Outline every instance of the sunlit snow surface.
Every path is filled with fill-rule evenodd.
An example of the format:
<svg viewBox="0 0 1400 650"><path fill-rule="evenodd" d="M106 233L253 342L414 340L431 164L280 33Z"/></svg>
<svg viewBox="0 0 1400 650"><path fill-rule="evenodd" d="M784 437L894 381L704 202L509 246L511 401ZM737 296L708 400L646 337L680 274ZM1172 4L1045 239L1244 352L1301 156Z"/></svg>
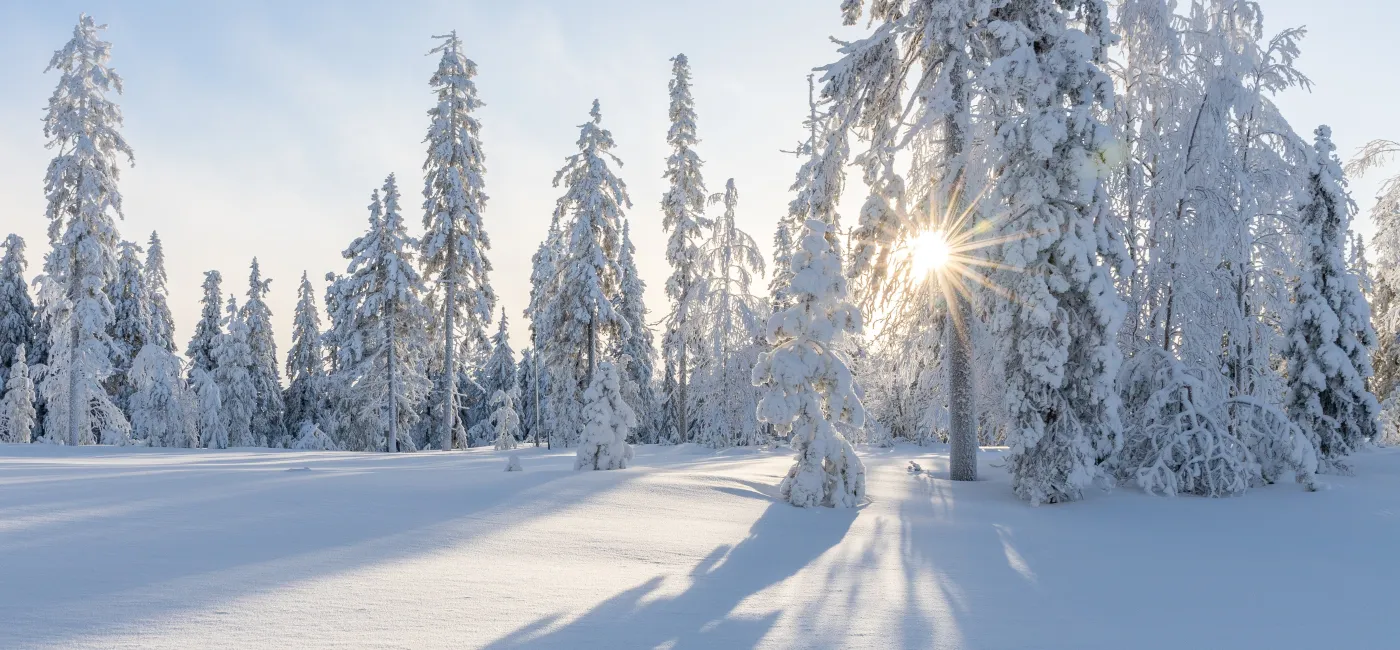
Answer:
<svg viewBox="0 0 1400 650"><path fill-rule="evenodd" d="M0 445L0 647L7 648L750 648L1362 648L1400 645L1391 603L1400 583L1400 452L1386 449L1357 457L1355 477L1327 477L1332 489L1312 495L1291 484L1258 490L1236 499L1156 498L1125 489L1080 503L1033 508L1014 500L995 453L983 454L982 483L950 484L943 451L909 447L865 452L871 502L860 510L800 510L773 500L776 483L791 462L784 452L702 453L697 449L640 447L635 467L622 471L574 472L573 453L522 448L523 472L504 472L507 452L488 450L387 456L328 452L161 450ZM904 468L912 458L932 473L912 476Z"/></svg>

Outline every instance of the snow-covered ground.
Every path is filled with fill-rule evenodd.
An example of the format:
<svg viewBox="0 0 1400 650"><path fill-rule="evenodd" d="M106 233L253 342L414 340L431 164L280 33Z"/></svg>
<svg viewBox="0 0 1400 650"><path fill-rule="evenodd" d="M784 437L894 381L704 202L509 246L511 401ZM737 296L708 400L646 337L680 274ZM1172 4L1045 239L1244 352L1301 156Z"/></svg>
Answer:
<svg viewBox="0 0 1400 650"><path fill-rule="evenodd" d="M1400 648L1393 606L1400 579L1400 450L1372 451L1355 459L1356 477L1328 477L1331 489L1311 495L1292 485L1257 490L1235 499L1157 498L1126 489L1079 503L1032 508L1014 499L994 453L983 454L986 480L973 484L944 481L946 454L916 447L866 451L871 501L859 510L798 509L774 501L775 486L790 462L785 452L701 453L693 448L640 448L633 470L575 473L572 452L522 449L523 472L504 472L506 453L489 450L395 455L316 452L172 450L0 445L0 648L654 648ZM911 475L904 470L908 459L919 460L933 475Z"/></svg>

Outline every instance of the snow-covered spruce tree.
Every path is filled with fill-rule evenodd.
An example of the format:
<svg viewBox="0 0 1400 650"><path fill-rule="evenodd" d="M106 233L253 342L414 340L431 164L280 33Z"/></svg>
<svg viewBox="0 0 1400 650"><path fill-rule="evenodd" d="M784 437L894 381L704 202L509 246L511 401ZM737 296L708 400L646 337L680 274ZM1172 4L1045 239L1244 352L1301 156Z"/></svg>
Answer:
<svg viewBox="0 0 1400 650"><path fill-rule="evenodd" d="M152 328L152 338L169 352L175 353L173 317L168 304L168 278L165 267L163 244L156 232L152 231L147 246L144 267L144 277L149 298Z"/></svg>
<svg viewBox="0 0 1400 650"><path fill-rule="evenodd" d="M1121 444L1118 395L1113 385L1122 359L1115 340L1125 312L1105 262L1106 237L1099 219L1107 208L1101 188L1098 159L1106 145L1107 131L1095 117L1097 109L1113 101L1111 80L1097 67L1112 40L1102 0L1038 0L1004 4L989 15L1000 37L984 76L992 105L1001 119L991 148L1001 175L990 198L1003 234L1014 238L1000 245L996 262L1015 270L998 274L1010 298L1000 302L994 322L1004 349L1005 405L1010 449L1006 457L1016 495L1034 504L1073 501L1102 473L1099 462L1111 459ZM1084 32L1066 25L1072 12L1083 22Z"/></svg>
<svg viewBox="0 0 1400 650"><path fill-rule="evenodd" d="M636 414L621 396L621 374L612 362L602 361L596 365L594 378L583 396L583 425L575 465L575 470L610 470L627 468L633 456L633 450L627 439L636 422ZM618 361L625 364L625 358Z"/></svg>
<svg viewBox="0 0 1400 650"><path fill-rule="evenodd" d="M623 396L638 415L637 440L646 443L656 442L662 415L654 387L654 363L656 352L651 331L646 322L647 311L644 301L646 285L640 276L635 261L635 248L630 237L630 223L624 222L618 263L621 274L618 293L614 297L615 309L627 323L630 336L614 337L611 346L611 357L616 358L628 357L632 360L623 370Z"/></svg>
<svg viewBox="0 0 1400 650"><path fill-rule="evenodd" d="M495 436L494 448L498 450L507 450L517 448L521 437L520 418L515 405L515 390L508 391L498 390L492 395L491 404L494 408L491 418L492 426Z"/></svg>
<svg viewBox="0 0 1400 650"><path fill-rule="evenodd" d="M696 289L694 317L708 345L696 355L698 363L693 374L697 426L693 440L714 448L761 444L764 440L762 428L753 418L759 394L749 380L759 351L756 345L765 315L763 302L752 291L753 275L764 270L763 258L754 239L737 228L736 217L738 195L733 179L728 179L724 193L711 196L712 203L723 203L723 212L713 220L710 238L703 245L699 259L702 276Z"/></svg>
<svg viewBox="0 0 1400 650"><path fill-rule="evenodd" d="M217 365L214 353L215 346L222 333L222 311L221 274L216 270L206 271L202 286L201 315L195 326L194 333L185 351L185 356L189 363L189 375L192 383L195 371L212 373Z"/></svg>
<svg viewBox="0 0 1400 650"><path fill-rule="evenodd" d="M525 315L530 321L532 353L531 362L534 366L529 377L534 389L525 394L533 406L531 423L536 442L543 436L551 449L558 436L563 444L565 433L577 431L574 419L564 423L554 421L555 415L576 416L577 409L558 409L550 406L551 389L560 390L560 386L553 386L549 380L551 357L550 351L555 344L555 336L551 325L561 320L560 306L556 298L558 290L558 258L563 244L557 215L552 221L548 234L532 258L531 286L529 300Z"/></svg>
<svg viewBox="0 0 1400 650"><path fill-rule="evenodd" d="M154 340L154 324L152 316L150 295L145 280L140 247L133 242L123 241L120 245L117 279L108 290L108 295L113 305L113 320L109 334L112 340L114 373L109 380L108 391L130 419L129 399L134 388L127 376L135 357L147 343Z"/></svg>
<svg viewBox="0 0 1400 650"><path fill-rule="evenodd" d="M621 161L610 151L615 145L610 131L601 128L600 102L594 100L590 112L591 120L583 124L578 142L580 152L569 157L554 179L554 186L565 186L565 193L557 202L556 215L562 222L567 219L566 243L559 269L560 300L576 325L583 330L582 348L586 354L585 378L593 374L602 336L630 336L627 323L614 307L612 298L619 290L621 271L618 261L622 246L621 234L624 218L623 209L632 207L624 183L608 167L607 158L621 166Z"/></svg>
<svg viewBox="0 0 1400 650"><path fill-rule="evenodd" d="M195 368L192 372L191 382L198 401L197 420L201 447L213 449L224 449L229 447L228 429L224 417L220 388L213 372Z"/></svg>
<svg viewBox="0 0 1400 650"><path fill-rule="evenodd" d="M424 234L421 245L425 275L434 277L443 288L442 302L444 377L454 377L458 371L455 350L459 336L458 322L461 318L460 340L485 340L485 327L495 306L495 296L487 276L492 267L485 254L491 246L481 220L487 197L484 190L484 155L479 138L480 123L471 113L482 105L472 79L476 74L476 64L461 54L461 42L455 32L437 38L443 42L430 53L441 53L440 65L430 81L439 101L429 112L432 122L425 140L429 147L425 167ZM443 450L451 450L457 410L454 391L443 391L445 417L439 441Z"/></svg>
<svg viewBox="0 0 1400 650"><path fill-rule="evenodd" d="M847 282L844 276L834 227L813 218L805 222L803 234L792 262L791 308L770 317L766 334L773 348L761 356L753 369L752 383L765 390L757 409L758 420L771 423L782 433L790 432L797 460L780 485L781 498L798 507L851 507L857 505L865 493L865 469L852 446L834 426L837 422L857 428L864 425L865 415L851 371L839 347L844 336L862 331L861 310L847 302Z"/></svg>
<svg viewBox="0 0 1400 650"><path fill-rule="evenodd" d="M660 390L660 410L661 414L656 442L660 444L678 444L680 441L678 429L676 425L680 418L680 406L681 396L675 374L676 366L668 362L664 364Z"/></svg>
<svg viewBox="0 0 1400 650"><path fill-rule="evenodd" d="M4 254L0 258L0 386L5 385L9 370L14 363L20 348L32 349L37 333L35 306L30 296L25 276L27 265L24 253L25 241L17 235L11 234L3 241Z"/></svg>
<svg viewBox="0 0 1400 650"><path fill-rule="evenodd" d="M703 162L693 148L699 143L688 59L683 53L673 58L673 77L669 84L670 97L669 114L671 125L666 138L673 151L667 160L665 175L670 187L662 197L663 227L668 234L666 257L673 270L664 289L672 304L660 355L674 378L674 393L663 396L674 415L673 425L682 443L691 440L688 387L691 371L690 354L702 342L692 317L695 287L700 278L699 261L702 229L709 225L704 214L707 193L701 170Z"/></svg>
<svg viewBox="0 0 1400 650"><path fill-rule="evenodd" d="M106 97L110 91L121 92L121 78L107 65L112 47L98 36L103 27L84 13L75 26L71 40L53 55L46 71L58 70L61 78L48 104L43 128L48 147L57 151L45 175L49 237L53 249L46 258L45 271L50 286L45 302L53 333L42 388L48 408L45 435L75 445L86 441L123 442L129 427L106 393L102 383L112 374L109 330L114 316L104 289L116 279L118 236L113 216L121 217L121 196L117 186L120 156L132 161L132 151L118 131L122 123L120 109Z"/></svg>
<svg viewBox="0 0 1400 650"><path fill-rule="evenodd" d="M35 386L30 376L23 344L16 348L3 393L0 397L0 442L19 443L27 443L31 442L37 419L35 405L36 395Z"/></svg>
<svg viewBox="0 0 1400 650"><path fill-rule="evenodd" d="M350 261L346 275L336 281L336 307L341 315L333 319L337 339L343 347L337 382L346 392L348 427L340 436L349 450L417 450L411 432L430 387L420 355L427 346L423 325L429 315L421 297L425 289L412 252L417 242L408 235L398 204L399 194L394 175L388 176L383 187L383 201L377 189L372 196L368 231L342 253Z"/></svg>
<svg viewBox="0 0 1400 650"><path fill-rule="evenodd" d="M294 312L292 340L287 356L285 369L289 384L283 395L289 429L297 431L297 440L301 438L303 424L309 422L319 426L323 422L325 398L324 394L326 377L324 349L321 340L321 324L316 305L314 291L304 271L298 290L298 301Z"/></svg>
<svg viewBox="0 0 1400 650"><path fill-rule="evenodd" d="M497 391L512 391L517 384L516 376L517 370L514 352L510 345L507 331L508 321L503 307L498 322L498 330L491 338L491 353L481 368L479 382L483 390L493 401Z"/></svg>
<svg viewBox="0 0 1400 650"><path fill-rule="evenodd" d="M1294 300L1295 311L1286 331L1289 343L1286 352L1290 393L1287 413L1312 438L1324 469L1345 469L1340 460L1359 447L1377 438L1379 405L1365 383L1372 374L1370 350L1377 341L1370 322L1370 310L1356 277L1348 271L1343 256L1344 241L1355 207L1346 191L1346 183L1335 155L1329 126L1317 128L1309 182L1300 216L1306 239L1306 258L1301 267Z"/></svg>
<svg viewBox="0 0 1400 650"><path fill-rule="evenodd" d="M544 394L542 373L536 364L534 348L526 348L521 355L521 360L517 368L517 391L519 408L517 410L521 420L521 441L533 440L535 446L539 446L540 438L543 433L543 427L541 423L543 419L542 400Z"/></svg>
<svg viewBox="0 0 1400 650"><path fill-rule="evenodd" d="M249 371L257 399L252 421L252 431L255 439L264 441L267 446L284 446L289 443L287 427L284 420L285 412L276 346L271 320L272 314L264 299L270 289L271 279L263 279L258 261L255 257L251 264L247 302L243 305L240 316L248 328L248 342L253 361Z"/></svg>
<svg viewBox="0 0 1400 650"><path fill-rule="evenodd" d="M627 323L613 305L621 276L619 265L623 208L631 206L624 183L608 168L607 159L622 164L610 151L615 145L610 132L601 128L601 110L595 99L590 112L592 119L581 126L579 153L569 157L553 182L566 188L558 202L553 218L562 225L555 255L556 276L549 284L554 292L534 322L538 338L536 343L548 374L548 423L551 437L567 445L578 440L581 425L583 385L593 376L600 347L607 336L630 336Z"/></svg>
<svg viewBox="0 0 1400 650"><path fill-rule="evenodd" d="M235 296L231 294L228 298L223 334L219 336L214 348L215 369L213 374L217 380L221 402L221 415L227 434L227 444L231 447L246 447L259 446L263 443L255 437L251 427L253 414L256 408L257 396L250 372L254 362L248 339L247 326L240 315Z"/></svg>
<svg viewBox="0 0 1400 650"><path fill-rule="evenodd" d="M128 376L133 392L129 401L129 407L134 438L152 447L170 447L191 448L199 446L197 398L183 379L180 360L159 343L154 341L145 345L133 360Z"/></svg>

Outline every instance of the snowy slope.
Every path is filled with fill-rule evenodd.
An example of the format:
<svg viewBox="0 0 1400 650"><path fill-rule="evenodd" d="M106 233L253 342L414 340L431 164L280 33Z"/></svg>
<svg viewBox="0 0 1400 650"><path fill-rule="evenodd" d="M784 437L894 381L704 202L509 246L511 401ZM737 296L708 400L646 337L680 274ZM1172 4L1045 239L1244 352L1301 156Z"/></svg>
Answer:
<svg viewBox="0 0 1400 650"><path fill-rule="evenodd" d="M706 455L690 448L639 447L636 468L607 472L574 472L572 453L523 449L524 472L504 473L506 453L489 450L395 455L257 450L215 451L0 445L0 648L732 648L1376 648L1400 645L1390 606L1400 575L1400 450L1373 451L1356 459L1357 477L1328 477L1332 489L1309 495L1296 486L1277 486L1232 499L1154 498L1127 489L1072 504L1033 508L1015 500L994 454L984 454L984 482L957 485L938 478L947 455L913 447L865 452L872 502L857 511L801 510L774 501L774 486L791 461L780 451ZM936 475L909 476L903 466L915 457Z"/></svg>

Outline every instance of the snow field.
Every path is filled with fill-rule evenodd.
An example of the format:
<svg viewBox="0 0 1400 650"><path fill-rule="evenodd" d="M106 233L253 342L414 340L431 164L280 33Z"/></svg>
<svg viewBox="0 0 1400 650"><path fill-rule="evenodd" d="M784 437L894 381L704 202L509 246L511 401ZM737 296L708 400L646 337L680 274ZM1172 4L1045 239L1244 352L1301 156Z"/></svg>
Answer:
<svg viewBox="0 0 1400 650"><path fill-rule="evenodd" d="M1331 489L1309 494L1296 485L1274 486L1231 499L1159 498L1124 489L1078 503L1032 508L1014 498L998 452L983 453L984 480L970 485L946 481L946 452L915 447L864 451L871 500L857 510L799 509L777 501L776 484L792 461L784 451L705 454L692 447L639 447L635 468L609 472L574 472L572 450L471 451L398 455L258 450L184 450L0 444L0 648L987 648L1384 647L1397 636L1384 603L1400 576L1400 564L1389 550L1400 534L1400 451L1385 450L1356 457L1357 477L1328 477ZM525 472L500 472L508 452L520 454ZM912 476L903 469L912 458L929 472Z"/></svg>

